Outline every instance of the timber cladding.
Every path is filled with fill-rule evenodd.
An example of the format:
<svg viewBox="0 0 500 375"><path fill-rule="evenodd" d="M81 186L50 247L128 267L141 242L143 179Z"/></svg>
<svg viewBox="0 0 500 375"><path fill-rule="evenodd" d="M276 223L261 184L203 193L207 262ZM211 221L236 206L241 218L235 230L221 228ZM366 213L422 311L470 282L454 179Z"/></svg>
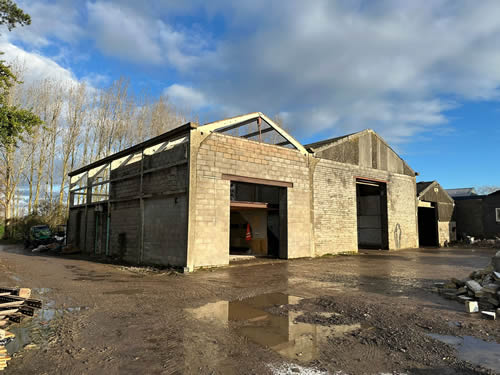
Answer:
<svg viewBox="0 0 500 375"><path fill-rule="evenodd" d="M200 266L218 264L229 264L229 228L230 182L226 175L233 175L265 180L292 183L293 187L287 189L288 245L288 258L307 257L312 256L312 240L310 210L311 198L308 157L294 150L212 132L200 145L198 149L193 151L194 157L191 166L195 171L195 180L190 183L191 202L190 209L190 238L193 242L189 249L189 262L194 266Z"/></svg>

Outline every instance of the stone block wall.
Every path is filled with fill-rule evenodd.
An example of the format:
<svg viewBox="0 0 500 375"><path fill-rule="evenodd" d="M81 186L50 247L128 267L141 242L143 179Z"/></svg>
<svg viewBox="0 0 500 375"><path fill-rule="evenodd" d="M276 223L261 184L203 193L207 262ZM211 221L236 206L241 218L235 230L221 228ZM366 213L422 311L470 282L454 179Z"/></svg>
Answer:
<svg viewBox="0 0 500 375"><path fill-rule="evenodd" d="M443 246L447 243L449 243L453 241L456 241L456 223L454 222L444 222L438 221L438 238L439 246Z"/></svg>
<svg viewBox="0 0 500 375"><path fill-rule="evenodd" d="M416 210L416 191L415 178L401 174L355 166L324 159L319 160L313 171L313 178L314 194L313 198L315 255L320 256L324 254L358 250L357 227L356 178L374 179L387 181L388 229L389 249L396 249L418 247L417 219Z"/></svg>

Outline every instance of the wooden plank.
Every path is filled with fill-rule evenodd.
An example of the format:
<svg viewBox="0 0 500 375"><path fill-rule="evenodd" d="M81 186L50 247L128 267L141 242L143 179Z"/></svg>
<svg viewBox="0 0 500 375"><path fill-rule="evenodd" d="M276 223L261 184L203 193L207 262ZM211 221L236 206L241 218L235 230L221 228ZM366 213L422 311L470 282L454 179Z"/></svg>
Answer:
<svg viewBox="0 0 500 375"><path fill-rule="evenodd" d="M24 301L15 301L11 302L0 302L0 308L16 307L22 305Z"/></svg>
<svg viewBox="0 0 500 375"><path fill-rule="evenodd" d="M0 309L0 314L5 315L10 315L15 313L18 312L19 308L9 308L5 309Z"/></svg>
<svg viewBox="0 0 500 375"><path fill-rule="evenodd" d="M366 181L371 182L375 182L386 183L387 185L388 181L379 179L368 178L357 176L355 176L354 179L357 180L361 180L360 182Z"/></svg>
<svg viewBox="0 0 500 375"><path fill-rule="evenodd" d="M36 308L41 308L43 303L39 300L33 299L26 299L22 297L10 295L11 296L0 296L0 308L4 307L3 303L18 302L24 303L25 305Z"/></svg>
<svg viewBox="0 0 500 375"><path fill-rule="evenodd" d="M227 174L222 174L222 180L226 180L249 183L264 185L284 187L292 188L294 183L290 182L282 181L257 178Z"/></svg>
<svg viewBox="0 0 500 375"><path fill-rule="evenodd" d="M264 209L268 208L268 203L258 202L250 202L236 201L232 201L230 204L231 209L244 208Z"/></svg>

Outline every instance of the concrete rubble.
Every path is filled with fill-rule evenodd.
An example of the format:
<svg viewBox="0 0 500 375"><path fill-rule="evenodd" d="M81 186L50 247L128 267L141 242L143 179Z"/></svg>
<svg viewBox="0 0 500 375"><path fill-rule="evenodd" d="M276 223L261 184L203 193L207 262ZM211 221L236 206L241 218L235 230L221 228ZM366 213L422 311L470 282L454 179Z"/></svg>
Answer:
<svg viewBox="0 0 500 375"><path fill-rule="evenodd" d="M448 299L453 299L465 304L467 313L472 313L481 312L481 316L486 319L495 320L497 315L500 314L500 250L492 257L492 261L485 269L473 271L467 278L460 280L453 277L448 283L435 283L434 286L436 291L441 295Z"/></svg>
<svg viewBox="0 0 500 375"><path fill-rule="evenodd" d="M476 247L487 248L499 248L500 246L500 237L490 238L486 239L482 239L471 236L465 235L462 240L465 244L472 245Z"/></svg>

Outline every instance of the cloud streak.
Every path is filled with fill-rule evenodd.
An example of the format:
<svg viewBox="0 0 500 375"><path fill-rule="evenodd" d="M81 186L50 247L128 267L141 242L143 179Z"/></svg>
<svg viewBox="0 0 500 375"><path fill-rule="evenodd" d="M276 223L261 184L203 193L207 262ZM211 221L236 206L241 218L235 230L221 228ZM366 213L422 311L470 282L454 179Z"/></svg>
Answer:
<svg viewBox="0 0 500 375"><path fill-rule="evenodd" d="M299 136L310 137L320 133L326 136L355 131L368 127L373 128L393 142L403 142L414 136L449 128L447 111L469 101L499 99L500 73L500 50L496 47L500 36L500 4L496 1L436 0L423 7L419 4L392 0L367 1L321 0L310 2L295 0L273 4L262 0L231 2L190 0L177 4L173 2L154 3L151 7L129 0L84 3L83 18L74 10L67 19L54 24L53 30L47 27L49 18L56 18L68 3L63 0L42 11L34 2L26 2L27 7L40 19L22 41L37 46L49 45L54 37L71 44L80 39L91 39L102 53L141 66L158 66L175 71L178 82L169 82L164 90L173 100L197 110L207 110L215 117L262 110L270 115L279 113ZM221 30L215 37L210 28L215 17L220 18Z"/></svg>

